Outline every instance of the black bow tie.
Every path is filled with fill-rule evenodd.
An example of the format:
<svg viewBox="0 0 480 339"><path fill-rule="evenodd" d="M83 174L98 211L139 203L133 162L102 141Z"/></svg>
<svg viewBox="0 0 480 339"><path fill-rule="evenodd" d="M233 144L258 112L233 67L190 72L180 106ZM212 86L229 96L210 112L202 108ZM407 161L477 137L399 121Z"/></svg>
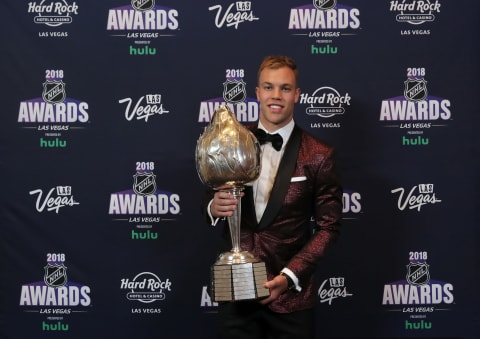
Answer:
<svg viewBox="0 0 480 339"><path fill-rule="evenodd" d="M283 139L281 135L277 133L275 134L269 134L265 132L265 131L261 129L257 129L254 134L259 142L259 143L263 145L267 142L271 142L271 143L273 147L276 151L280 151L281 148L283 143Z"/></svg>

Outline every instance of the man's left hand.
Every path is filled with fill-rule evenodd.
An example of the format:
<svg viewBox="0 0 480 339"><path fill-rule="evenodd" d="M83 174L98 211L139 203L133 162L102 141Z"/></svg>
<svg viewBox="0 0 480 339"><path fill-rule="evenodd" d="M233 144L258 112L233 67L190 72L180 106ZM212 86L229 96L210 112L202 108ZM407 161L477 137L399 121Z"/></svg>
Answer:
<svg viewBox="0 0 480 339"><path fill-rule="evenodd" d="M269 289L270 291L270 296L266 298L260 300L259 302L264 305L269 303L275 300L276 299L283 293L288 289L288 283L287 279L283 276L282 275L278 275L271 280L264 283L264 287Z"/></svg>

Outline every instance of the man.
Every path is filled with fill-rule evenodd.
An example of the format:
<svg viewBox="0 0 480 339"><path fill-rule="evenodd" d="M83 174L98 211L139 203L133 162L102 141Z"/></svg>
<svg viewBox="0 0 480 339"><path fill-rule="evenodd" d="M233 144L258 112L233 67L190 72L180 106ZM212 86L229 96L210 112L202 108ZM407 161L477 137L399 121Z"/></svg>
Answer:
<svg viewBox="0 0 480 339"><path fill-rule="evenodd" d="M268 278L263 287L270 289L270 296L261 300L220 303L219 310L220 338L238 338L313 338L314 328L314 307L317 302L315 280L315 272L318 261L323 257L327 248L338 235L342 209L342 189L337 175L333 148L300 129L293 121L294 106L299 100L300 89L297 85L298 70L294 60L285 56L269 56L264 59L259 69L256 93L260 106L260 116L258 126L249 126L255 134L261 129L270 134L279 134L284 141L279 149L277 143L266 142L262 146L261 175L251 186L246 187L244 196L241 200L242 207L241 226L241 249L252 253L266 264ZM238 202L227 192L218 191L211 196L206 210L214 225L221 218L230 217ZM224 233L224 250L232 249L228 228ZM257 136L261 144L264 136ZM312 216L314 221L312 230Z"/></svg>

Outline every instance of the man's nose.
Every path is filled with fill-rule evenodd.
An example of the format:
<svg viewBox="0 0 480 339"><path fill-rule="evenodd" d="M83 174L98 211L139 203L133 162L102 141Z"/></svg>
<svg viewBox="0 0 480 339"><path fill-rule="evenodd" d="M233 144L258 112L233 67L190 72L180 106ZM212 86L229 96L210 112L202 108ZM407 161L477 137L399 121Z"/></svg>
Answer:
<svg viewBox="0 0 480 339"><path fill-rule="evenodd" d="M272 98L275 99L280 99L281 97L281 89L274 89L272 93Z"/></svg>

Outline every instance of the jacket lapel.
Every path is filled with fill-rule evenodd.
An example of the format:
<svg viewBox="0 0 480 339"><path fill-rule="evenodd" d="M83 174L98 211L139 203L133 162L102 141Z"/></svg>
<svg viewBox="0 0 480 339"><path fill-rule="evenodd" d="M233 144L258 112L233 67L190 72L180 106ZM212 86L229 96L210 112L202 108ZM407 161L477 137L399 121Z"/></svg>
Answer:
<svg viewBox="0 0 480 339"><path fill-rule="evenodd" d="M296 163L301 142L301 130L295 125L286 147L278 169L276 178L272 190L271 194L263 215L259 223L258 228L260 230L271 224L278 213L286 196L292 175L295 169Z"/></svg>

